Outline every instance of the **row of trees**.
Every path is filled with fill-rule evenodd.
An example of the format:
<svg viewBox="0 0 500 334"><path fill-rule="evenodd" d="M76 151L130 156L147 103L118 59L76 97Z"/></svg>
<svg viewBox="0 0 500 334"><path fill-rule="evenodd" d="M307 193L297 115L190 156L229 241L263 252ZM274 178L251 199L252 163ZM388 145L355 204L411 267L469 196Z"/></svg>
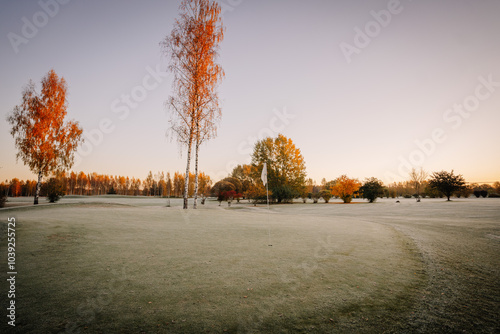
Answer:
<svg viewBox="0 0 500 334"><path fill-rule="evenodd" d="M48 196L50 187L49 186L51 180L61 187L62 191L59 195L96 195L113 194L135 196L183 197L185 180L183 173L175 172L171 177L171 173L158 172L154 174L150 171L145 179L142 180L138 178L121 176L113 176L95 173L87 173L82 172L76 173L72 171L71 173L59 172L46 181L41 183L40 192L40 196ZM6 196L14 197L35 195L37 182L30 180L25 181L15 178L9 181L7 180L0 184L1 193ZM213 183L209 176L202 172L198 175L199 183L199 194L207 196ZM190 173L188 184L188 196L193 197L195 189L195 176Z"/></svg>
<svg viewBox="0 0 500 334"><path fill-rule="evenodd" d="M306 179L305 162L299 150L290 139L280 134L277 138L266 138L256 143L252 157L252 163L248 165L239 165L234 168L230 176L216 183L212 189L211 194L220 200L231 199L247 198L256 202L266 200L266 189L261 179L263 164L267 163L267 176L270 200L277 203L290 202L296 198L301 198L305 203L309 198L316 204L320 198L327 202L333 197L341 198L345 203L351 202L353 198L364 198L372 202L379 197L414 197L418 200L422 197L441 197L446 196L449 200L451 196L468 197L473 194L477 196L492 197L500 195L500 183L496 182L493 186L488 185L466 184L462 176L446 171L436 172L430 175L422 169L413 169L409 174L408 181L396 183L386 186L379 180L375 178L367 178L362 182L344 175L330 181L323 179L320 186L311 179Z"/></svg>

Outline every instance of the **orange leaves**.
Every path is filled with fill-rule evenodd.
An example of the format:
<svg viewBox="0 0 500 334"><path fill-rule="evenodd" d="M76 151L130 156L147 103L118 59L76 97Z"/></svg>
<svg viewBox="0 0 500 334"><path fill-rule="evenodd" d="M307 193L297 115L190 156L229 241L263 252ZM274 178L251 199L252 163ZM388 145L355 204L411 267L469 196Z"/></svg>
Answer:
<svg viewBox="0 0 500 334"><path fill-rule="evenodd" d="M343 199L344 203L350 203L355 192L357 192L361 186L361 183L356 179L351 179L346 176L347 175L343 175L335 180L335 184L331 188L333 196L337 196Z"/></svg>
<svg viewBox="0 0 500 334"><path fill-rule="evenodd" d="M67 85L64 78L59 78L54 71L50 70L42 80L41 94L36 93L35 86L31 81L23 91L22 103L14 108L13 112L9 115L8 120L12 127L11 132L18 150L17 157L22 159L25 164L34 172L46 175L59 168L69 168L73 163L73 153L82 139L82 131L77 122L64 122L67 107L66 96Z"/></svg>

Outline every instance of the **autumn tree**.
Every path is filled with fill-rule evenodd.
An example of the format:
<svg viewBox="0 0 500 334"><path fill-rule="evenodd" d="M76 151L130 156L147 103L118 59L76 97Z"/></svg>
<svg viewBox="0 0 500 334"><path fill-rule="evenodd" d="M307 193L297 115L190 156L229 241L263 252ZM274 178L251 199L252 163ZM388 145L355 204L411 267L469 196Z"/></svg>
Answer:
<svg viewBox="0 0 500 334"><path fill-rule="evenodd" d="M372 177L373 178L367 178L363 184L359 189L362 195L362 197L366 199L371 203L375 202L377 198L383 196L384 192L384 187L382 181L381 181L376 178Z"/></svg>
<svg viewBox="0 0 500 334"><path fill-rule="evenodd" d="M231 172L231 177L236 178L241 182L242 186L242 192L245 193L249 188L252 185L253 181L252 175L254 174L252 171L252 165L244 164L242 165L238 165L234 167L232 173Z"/></svg>
<svg viewBox="0 0 500 334"><path fill-rule="evenodd" d="M500 195L500 182L496 181L493 185L493 189L494 188L496 193Z"/></svg>
<svg viewBox="0 0 500 334"><path fill-rule="evenodd" d="M244 195L255 205L259 202L264 202L265 204L267 200L267 196L266 187L261 183L263 182L254 182L256 183L251 183ZM272 191L269 191L269 196L272 196Z"/></svg>
<svg viewBox="0 0 500 334"><path fill-rule="evenodd" d="M335 180L335 184L331 189L333 195L338 197L342 199L346 203L350 203L354 194L358 191L361 185L357 179L351 179L346 176L347 175L343 175Z"/></svg>
<svg viewBox="0 0 500 334"><path fill-rule="evenodd" d="M252 157L252 163L254 174L254 180L260 179L264 163L267 162L267 177L269 190L272 192L272 198L279 203L283 201L290 201L294 198L300 196L306 184L306 176L305 161L300 151L290 139L280 134L275 138L269 137L258 141L255 145Z"/></svg>
<svg viewBox="0 0 500 334"><path fill-rule="evenodd" d="M172 191L173 188L172 181L170 174L170 172L167 172L166 179L166 195L170 198Z"/></svg>
<svg viewBox="0 0 500 334"><path fill-rule="evenodd" d="M185 179L183 175L181 173L177 172L175 172L173 181L174 197L183 197L183 192Z"/></svg>
<svg viewBox="0 0 500 334"><path fill-rule="evenodd" d="M233 183L223 180L221 180L214 184L214 185L211 190L212 195L217 198L220 204L224 199L224 193L235 190L235 187Z"/></svg>
<svg viewBox="0 0 500 334"><path fill-rule="evenodd" d="M421 167L418 171L414 168L413 167L411 171L409 174L410 182L413 186L415 191L415 193L417 200L419 200L422 187L422 186L427 178L428 177L428 173L422 168Z"/></svg>
<svg viewBox="0 0 500 334"><path fill-rule="evenodd" d="M195 145L195 198L194 205L196 209L196 198L198 182L198 151L201 143L215 136L217 123L221 115L216 88L224 75L222 68L216 62L220 42L223 40L224 32L222 24L220 5L214 1L206 0L183 0L180 6L180 18L176 20L171 34L165 38L161 45L170 62L169 69L174 75L173 86L174 94L168 99L167 104L172 112L171 125L171 131L176 136L179 143L187 148L187 161L184 190L184 209L188 208L188 196L189 176L192 146Z"/></svg>
<svg viewBox="0 0 500 334"><path fill-rule="evenodd" d="M201 204L204 204L205 202L206 197L209 195L210 189L212 185L212 181L208 175L202 172L201 171L198 175L199 180L198 181L198 191L202 196Z"/></svg>
<svg viewBox="0 0 500 334"><path fill-rule="evenodd" d="M9 188L9 192L11 197L18 197L22 195L22 185L21 181L17 178L13 178L10 182Z"/></svg>
<svg viewBox="0 0 500 334"><path fill-rule="evenodd" d="M450 197L454 192L462 190L465 186L465 181L462 175L454 175L453 170L450 172L444 171L438 172L434 172L429 182L429 186L437 190L442 193L446 196L448 201L450 201Z"/></svg>
<svg viewBox="0 0 500 334"><path fill-rule="evenodd" d="M73 165L75 152L79 144L83 142L82 130L76 121L65 121L67 105L66 95L67 87L66 81L51 69L41 81L42 86L41 93L37 93L34 84L31 80L24 90L22 96L22 103L14 108L7 118L12 127L10 133L15 139L15 144L18 150L17 159L21 158L31 171L39 175L33 204L38 204L38 200L42 178L59 169L68 169Z"/></svg>
<svg viewBox="0 0 500 334"><path fill-rule="evenodd" d="M313 179L312 178L308 178L306 181L306 187L305 191L308 193L313 193L314 187L315 187L315 183Z"/></svg>

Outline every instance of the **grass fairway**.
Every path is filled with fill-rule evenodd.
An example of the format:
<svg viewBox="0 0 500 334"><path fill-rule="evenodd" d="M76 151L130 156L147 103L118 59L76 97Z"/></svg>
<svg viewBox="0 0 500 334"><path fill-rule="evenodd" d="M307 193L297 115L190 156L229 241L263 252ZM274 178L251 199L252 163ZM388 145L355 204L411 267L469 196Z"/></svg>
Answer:
<svg viewBox="0 0 500 334"><path fill-rule="evenodd" d="M0 211L2 332L35 333L165 333L281 333L300 332L357 333L500 332L500 201L495 199L439 200L403 200L397 205L393 199L373 204L300 204L271 206L271 210L246 204L222 205L211 201L197 210L181 210L181 201L172 200L172 207L166 207L165 199L114 197L64 198L59 204L34 207L17 206ZM7 327L6 313L7 301L7 217L16 218L16 328Z"/></svg>

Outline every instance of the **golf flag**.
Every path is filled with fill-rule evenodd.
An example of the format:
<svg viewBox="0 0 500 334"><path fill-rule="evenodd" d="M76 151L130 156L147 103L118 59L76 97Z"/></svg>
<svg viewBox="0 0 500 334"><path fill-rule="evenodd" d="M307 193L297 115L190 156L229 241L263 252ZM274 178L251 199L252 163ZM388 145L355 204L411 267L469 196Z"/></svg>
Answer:
<svg viewBox="0 0 500 334"><path fill-rule="evenodd" d="M268 164L264 163L263 170L262 169L261 179L264 185L268 184L267 183L267 165Z"/></svg>

